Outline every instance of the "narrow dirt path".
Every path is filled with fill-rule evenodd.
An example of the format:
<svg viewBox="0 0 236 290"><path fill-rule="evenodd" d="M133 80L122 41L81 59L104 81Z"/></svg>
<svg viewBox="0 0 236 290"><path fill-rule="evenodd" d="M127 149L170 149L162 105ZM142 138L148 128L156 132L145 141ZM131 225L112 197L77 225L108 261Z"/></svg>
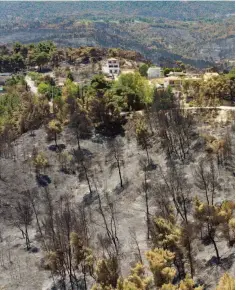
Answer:
<svg viewBox="0 0 236 290"><path fill-rule="evenodd" d="M185 107L182 109L189 110L204 109L214 109L229 110L235 110L235 107L231 106L233 107L229 106L220 106L216 107Z"/></svg>
<svg viewBox="0 0 236 290"><path fill-rule="evenodd" d="M30 89L30 90L33 94L37 94L38 92L38 91L37 87L32 79L28 76L27 77L26 75L25 80L27 84Z"/></svg>
<svg viewBox="0 0 236 290"><path fill-rule="evenodd" d="M30 89L30 91L34 94L38 94L38 89L33 80L28 76L27 77L26 75L25 80L27 84ZM52 99L47 103L49 103L50 109L50 113L53 113L53 99Z"/></svg>

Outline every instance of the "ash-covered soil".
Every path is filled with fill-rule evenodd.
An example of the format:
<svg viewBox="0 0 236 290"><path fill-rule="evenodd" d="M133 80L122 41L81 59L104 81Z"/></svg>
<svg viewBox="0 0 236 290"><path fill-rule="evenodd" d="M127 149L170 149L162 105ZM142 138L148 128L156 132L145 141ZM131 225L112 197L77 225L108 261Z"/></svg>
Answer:
<svg viewBox="0 0 236 290"><path fill-rule="evenodd" d="M47 142L44 127L34 131L34 137L27 133L15 140L11 158L0 158L1 177L0 184L0 232L1 236L0 245L0 286L8 290L33 290L50 289L50 272L42 269L40 265L43 254L42 248L36 238L36 224L34 220L30 230L30 236L33 246L31 251L27 252L21 233L13 224L10 214L12 207L20 197L19 193L27 189L38 188L39 193L43 195L44 187L39 185L36 180L34 168L29 160L35 146L48 157L50 166L45 170L49 190L55 200L59 200L60 196L68 192L73 196L75 204L83 201L89 193L88 187L85 179L80 178L77 173L66 174L61 172L57 152L50 150L50 146L53 142ZM104 191L108 192L115 205L116 217L122 256L121 263L123 276L127 275L137 256L137 252L132 233L136 233L137 240L142 254L150 247L147 241L147 236L145 209L145 198L142 186L144 175L139 166L140 157L145 156L145 152L138 147L134 138L118 137L124 140L124 165L122 172L125 185L123 190L120 189L118 170L111 171L106 161L106 138L101 137L102 142L96 143L91 140L81 140L81 148L91 160L90 176L93 176L92 188L95 189L95 182L103 201L105 200ZM217 242L222 260L221 266L210 262L215 255L214 248L211 244L207 246L202 244L198 238L194 243L194 254L196 262L196 275L193 279L203 281L207 289L213 289L222 273L227 271L233 275L234 271L234 248L229 246L219 235ZM193 198L197 195L204 200L204 194L194 184L194 171L199 159L205 155L205 146L199 134L207 134L222 138L228 130L232 139L232 144L234 148L234 127L231 122L211 123L203 123L200 115L194 117L199 119L196 125L197 135L192 144L191 156L184 166L184 171L191 188L191 194ZM217 193L215 201L220 203L225 199L234 200L234 169L222 167L217 170L221 186ZM101 216L98 210L98 201L95 195L87 208L90 217L89 224L92 245L99 256L97 235L105 231ZM166 156L157 140L150 150L150 155L156 167L148 173L149 182L153 184L160 179L159 166L166 170ZM70 129L66 128L60 136L58 143L66 145L64 151L71 152L77 145L75 137ZM153 191L150 195L150 208L152 215L159 209Z"/></svg>

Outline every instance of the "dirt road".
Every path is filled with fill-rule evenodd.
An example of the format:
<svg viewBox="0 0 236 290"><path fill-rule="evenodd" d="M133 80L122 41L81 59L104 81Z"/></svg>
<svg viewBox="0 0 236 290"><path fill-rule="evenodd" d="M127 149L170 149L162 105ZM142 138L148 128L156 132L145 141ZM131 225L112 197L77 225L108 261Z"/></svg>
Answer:
<svg viewBox="0 0 236 290"><path fill-rule="evenodd" d="M33 94L37 94L38 92L38 91L37 87L32 79L28 76L27 77L26 75L25 80L27 84L30 89L30 90Z"/></svg>
<svg viewBox="0 0 236 290"><path fill-rule="evenodd" d="M189 110L193 109L191 110L200 109L214 109L229 110L235 110L235 107L231 106L220 106L216 107L184 107L183 109Z"/></svg>

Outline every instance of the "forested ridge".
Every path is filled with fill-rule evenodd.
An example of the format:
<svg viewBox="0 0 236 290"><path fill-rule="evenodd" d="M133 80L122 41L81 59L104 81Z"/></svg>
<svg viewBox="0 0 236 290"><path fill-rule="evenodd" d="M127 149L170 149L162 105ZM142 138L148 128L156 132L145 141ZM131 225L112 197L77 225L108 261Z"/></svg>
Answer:
<svg viewBox="0 0 236 290"><path fill-rule="evenodd" d="M57 47L54 42L50 41L41 41L43 42L26 44L16 42L12 45L0 45L0 72L15 72L26 71L28 67L31 68L38 65L40 70L44 65L48 66L57 67L63 62L69 63L68 65L96 63L109 57L118 57L133 61L143 62L147 61L141 54L134 50L127 50L116 48L92 47L85 46L76 48L67 47L63 48Z"/></svg>

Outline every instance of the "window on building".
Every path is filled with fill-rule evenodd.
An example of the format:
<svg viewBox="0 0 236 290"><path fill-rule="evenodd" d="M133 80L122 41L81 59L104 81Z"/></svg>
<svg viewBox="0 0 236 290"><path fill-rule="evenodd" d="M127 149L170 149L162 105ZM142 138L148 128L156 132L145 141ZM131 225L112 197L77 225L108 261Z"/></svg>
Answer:
<svg viewBox="0 0 236 290"><path fill-rule="evenodd" d="M112 70L110 70L111 75L112 74Z"/></svg>

